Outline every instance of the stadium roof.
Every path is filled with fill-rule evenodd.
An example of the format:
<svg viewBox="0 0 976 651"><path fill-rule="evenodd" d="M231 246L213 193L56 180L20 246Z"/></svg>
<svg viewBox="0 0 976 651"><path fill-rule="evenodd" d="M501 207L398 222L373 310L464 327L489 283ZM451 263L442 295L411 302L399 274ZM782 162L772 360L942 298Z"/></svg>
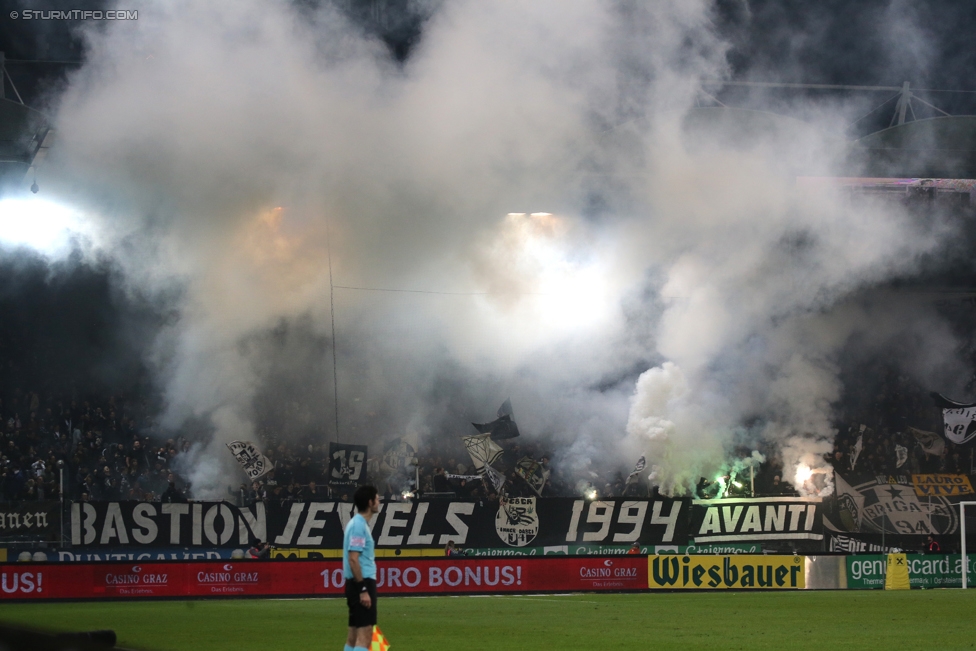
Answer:
<svg viewBox="0 0 976 651"><path fill-rule="evenodd" d="M870 134L855 141L852 146L853 158L861 160L874 176L961 178L976 178L976 116L946 116L907 122Z"/></svg>
<svg viewBox="0 0 976 651"><path fill-rule="evenodd" d="M6 99L0 99L0 191L7 190L22 184L31 165L39 163L49 145L54 133L43 114L20 103Z"/></svg>

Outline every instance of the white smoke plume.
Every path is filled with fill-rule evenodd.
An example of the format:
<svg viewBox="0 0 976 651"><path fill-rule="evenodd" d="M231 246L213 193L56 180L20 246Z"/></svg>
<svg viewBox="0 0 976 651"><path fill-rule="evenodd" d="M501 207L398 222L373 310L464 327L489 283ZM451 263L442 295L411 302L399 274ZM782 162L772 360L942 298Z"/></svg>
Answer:
<svg viewBox="0 0 976 651"><path fill-rule="evenodd" d="M50 190L98 215L106 241L135 291L171 297L178 311L153 350L167 405L164 429L177 430L189 419L210 419L215 435L198 449L193 481L196 496L216 496L238 479L225 442L253 437L259 400L272 378L300 378L277 402L301 402L323 440L334 438L330 346L338 353L339 438L372 443L407 430L466 432L466 421L512 395L521 429L566 443L555 459L578 473L600 464L627 467L645 450L665 491L682 492L724 465L747 420L751 439L777 443L786 467L815 466L832 441L831 405L841 391L833 357L857 323L830 311L854 292L912 269L917 257L936 248L940 235L888 206L853 207L828 192L803 195L796 189L796 168L832 170L836 151L821 129L784 130L744 144L692 138L684 126L702 80L726 77L725 47L712 28L709 2L681 0L644 4L552 0L528 3L456 1L437 6L407 62L395 65L381 45L328 6L314 11L282 3L231 1L139 4L139 20L91 32L87 63L71 80L57 111L58 147L48 173ZM850 117L833 108L818 115L824 130ZM633 387L633 366L658 361ZM331 340L330 265L335 309L336 341Z"/></svg>

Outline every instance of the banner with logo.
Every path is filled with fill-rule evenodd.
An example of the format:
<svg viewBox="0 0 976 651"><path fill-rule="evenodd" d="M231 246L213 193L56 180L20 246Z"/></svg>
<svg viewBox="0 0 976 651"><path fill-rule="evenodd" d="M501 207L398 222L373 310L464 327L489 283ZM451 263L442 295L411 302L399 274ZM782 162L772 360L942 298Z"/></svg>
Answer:
<svg viewBox="0 0 976 651"><path fill-rule="evenodd" d="M648 558L648 584L650 588L685 589L803 589L805 585L805 558L800 556L750 555L720 556L659 555Z"/></svg>
<svg viewBox="0 0 976 651"><path fill-rule="evenodd" d="M832 532L852 534L883 534L887 536L935 536L955 534L958 530L958 502L973 489L967 476L946 474L924 475L897 474L841 476L835 472L837 492L836 503L825 516L825 527ZM907 538L904 546L914 544ZM890 544L899 546L893 539Z"/></svg>
<svg viewBox="0 0 976 651"><path fill-rule="evenodd" d="M628 544L638 542L644 545L687 544L690 500L665 498L650 500L611 499L590 501L566 498L511 497L506 500L470 502L438 500L385 503L370 523L377 548L406 548L443 547L449 540L462 547L491 548L513 548L563 546L574 543L593 544ZM283 547L341 548L343 527L352 515L352 505L346 502L293 503L288 509L268 505L267 527L268 539L272 544Z"/></svg>
<svg viewBox="0 0 976 651"><path fill-rule="evenodd" d="M60 534L60 503L56 501L26 501L24 502L0 502L0 540L26 541L43 541L56 540Z"/></svg>
<svg viewBox="0 0 976 651"><path fill-rule="evenodd" d="M438 500L383 503L370 523L377 548L412 548L441 547L453 540L459 547L514 548L582 545L687 545L691 500L683 499L628 500L623 498L592 501L568 498L513 497L499 502ZM283 504L268 501L244 509L222 502L175 503L111 502L73 503L68 510L72 545L87 547L240 547L249 544L252 537L286 548L341 549L344 526L354 514L352 503L330 501Z"/></svg>
<svg viewBox="0 0 976 651"><path fill-rule="evenodd" d="M826 551L832 552L856 554L873 553L883 554L909 551L921 551L925 549L927 542L927 536L886 535L857 533L848 534L829 532Z"/></svg>
<svg viewBox="0 0 976 651"><path fill-rule="evenodd" d="M957 554L906 554L910 588L940 588L951 587L960 588L962 584L962 557ZM847 588L852 589L884 589L888 555L857 555L847 557ZM968 554L968 575L967 582L972 586L976 580L976 558Z"/></svg>
<svg viewBox="0 0 976 651"><path fill-rule="evenodd" d="M85 599L99 598L124 599L167 597L308 596L339 596L345 593L341 559L290 563L270 561L227 561L51 564L47 565L0 564L0 600ZM499 593L619 591L647 589L647 558L642 555L616 558L558 557L511 559L424 559L382 560L377 562L377 585L382 594L495 594Z"/></svg>
<svg viewBox="0 0 976 651"><path fill-rule="evenodd" d="M755 541L823 541L822 502L821 498L780 497L764 498L737 498L713 500L694 500L692 508L691 528L689 534L697 544Z"/></svg>
<svg viewBox="0 0 976 651"><path fill-rule="evenodd" d="M330 484L339 485L347 484L348 485L365 483L367 475L367 446L333 443L329 443L329 463L328 480Z"/></svg>

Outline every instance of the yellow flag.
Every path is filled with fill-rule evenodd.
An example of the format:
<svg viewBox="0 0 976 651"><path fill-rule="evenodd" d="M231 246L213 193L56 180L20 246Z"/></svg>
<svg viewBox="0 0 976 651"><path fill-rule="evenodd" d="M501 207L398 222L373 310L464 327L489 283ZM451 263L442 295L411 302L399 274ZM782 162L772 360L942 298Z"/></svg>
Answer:
<svg viewBox="0 0 976 651"><path fill-rule="evenodd" d="M371 643L370 647L370 651L386 651L390 649L390 645L378 627L374 625Z"/></svg>
<svg viewBox="0 0 976 651"><path fill-rule="evenodd" d="M906 554L903 553L899 554L888 554L885 582L885 590L906 590L910 589L909 571Z"/></svg>

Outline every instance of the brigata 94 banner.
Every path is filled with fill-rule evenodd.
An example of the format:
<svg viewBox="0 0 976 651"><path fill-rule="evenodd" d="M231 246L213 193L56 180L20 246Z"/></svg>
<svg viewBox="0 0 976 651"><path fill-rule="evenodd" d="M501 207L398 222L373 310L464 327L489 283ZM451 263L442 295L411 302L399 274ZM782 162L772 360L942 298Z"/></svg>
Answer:
<svg viewBox="0 0 976 651"><path fill-rule="evenodd" d="M338 596L343 594L344 584L340 560L289 562L261 561L223 561L128 563L0 564L0 600L75 599L128 599L172 597L290 596ZM489 559L471 558L449 559L411 559L378 561L378 587L381 594L484 594L567 591L619 591L648 589L648 564L645 556L625 556L610 558L593 557L575 558L564 557Z"/></svg>

